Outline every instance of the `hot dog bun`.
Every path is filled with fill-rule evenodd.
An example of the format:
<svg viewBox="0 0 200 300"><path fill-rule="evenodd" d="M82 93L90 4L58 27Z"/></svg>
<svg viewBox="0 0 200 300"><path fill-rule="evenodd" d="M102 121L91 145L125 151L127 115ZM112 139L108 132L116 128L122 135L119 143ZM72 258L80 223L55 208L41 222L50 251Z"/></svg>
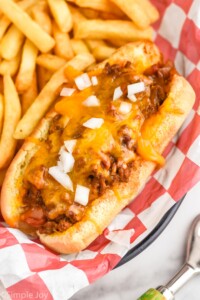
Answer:
<svg viewBox="0 0 200 300"><path fill-rule="evenodd" d="M150 175L157 165L156 162L146 160L141 157L135 161L134 167L131 171L128 182L117 182L112 189L107 189L104 194L91 202L87 207L83 218L68 229L62 232L57 232L49 234L37 233L42 243L51 249L59 253L71 253L78 252L86 248L94 239L98 237L120 211L131 202L141 189ZM144 138L150 141L156 152L162 153L165 148L181 126L192 107L195 99L195 95L193 90L189 83L181 76L176 73L171 78L169 93L167 97L158 110L145 121L141 129L141 133ZM23 175L31 159L38 149L37 144L29 140L25 142L9 167L2 189L1 200L1 209L3 217L8 224L13 227L20 228L20 217L22 202L19 194L19 190L23 180ZM111 64L127 61L131 62L136 73L141 73L153 65L159 63L161 59L161 55L157 47L152 42L138 42L129 44L119 49L110 59L92 68L94 69L103 68L108 62ZM57 113L51 112L42 120L33 134L31 138L40 139L45 139L48 134L48 130L52 119Z"/></svg>

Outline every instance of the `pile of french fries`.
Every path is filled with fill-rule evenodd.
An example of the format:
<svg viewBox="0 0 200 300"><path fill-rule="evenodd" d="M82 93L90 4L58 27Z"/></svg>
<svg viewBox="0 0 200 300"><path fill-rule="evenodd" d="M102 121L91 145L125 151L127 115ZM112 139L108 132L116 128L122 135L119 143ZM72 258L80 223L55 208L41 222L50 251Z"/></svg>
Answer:
<svg viewBox="0 0 200 300"><path fill-rule="evenodd" d="M67 73L73 68L82 71L91 65L107 58L119 47L129 42L144 39L152 40L152 31L151 24L159 18L158 10L147 0L43 0L0 0L0 187L3 181L6 170L23 140L30 135L34 128L56 100L63 84L67 82Z"/></svg>

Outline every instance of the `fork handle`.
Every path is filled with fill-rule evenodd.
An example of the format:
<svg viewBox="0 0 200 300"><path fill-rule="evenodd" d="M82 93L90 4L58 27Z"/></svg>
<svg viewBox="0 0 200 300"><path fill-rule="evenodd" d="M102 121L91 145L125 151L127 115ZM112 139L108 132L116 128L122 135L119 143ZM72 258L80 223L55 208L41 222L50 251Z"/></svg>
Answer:
<svg viewBox="0 0 200 300"><path fill-rule="evenodd" d="M174 300L174 296L177 291L187 282L194 276L196 272L195 271L190 265L186 263L175 276L171 279L167 285L159 287L158 289L152 289L148 290L145 294L141 296L138 300Z"/></svg>
<svg viewBox="0 0 200 300"><path fill-rule="evenodd" d="M169 300L165 298L158 290L152 288L150 289L144 294L139 298L136 300Z"/></svg>

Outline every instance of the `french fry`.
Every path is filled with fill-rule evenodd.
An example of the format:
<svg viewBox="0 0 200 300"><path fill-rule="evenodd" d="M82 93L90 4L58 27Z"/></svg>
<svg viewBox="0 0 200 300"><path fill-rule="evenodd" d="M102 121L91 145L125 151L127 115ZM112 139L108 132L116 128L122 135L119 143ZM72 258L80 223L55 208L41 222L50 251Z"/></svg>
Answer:
<svg viewBox="0 0 200 300"><path fill-rule="evenodd" d="M71 39L71 43L73 51L75 54L75 55L83 53L88 53L90 52L87 46L83 40L77 39Z"/></svg>
<svg viewBox="0 0 200 300"><path fill-rule="evenodd" d="M12 79L9 75L5 75L3 81L4 79L4 118L3 127L0 144L0 169L7 167L10 162L12 159L15 152L17 141L13 138L13 134L15 130L17 124L20 118L21 114L21 109L20 102L14 83Z"/></svg>
<svg viewBox="0 0 200 300"><path fill-rule="evenodd" d="M70 11L72 16L73 24L79 23L81 21L86 20L86 19L83 14L82 15L78 8L74 7L70 5L68 5Z"/></svg>
<svg viewBox="0 0 200 300"><path fill-rule="evenodd" d="M92 53L97 61L101 61L110 57L116 50L116 48L108 46L103 46L99 47L96 47L93 51Z"/></svg>
<svg viewBox="0 0 200 300"><path fill-rule="evenodd" d="M0 40L1 40L5 33L11 23L11 22L7 17L3 15L0 20Z"/></svg>
<svg viewBox="0 0 200 300"><path fill-rule="evenodd" d="M19 68L21 57L21 50L16 57L12 60L8 61L7 60L3 60L0 64L0 74L3 75L9 74L10 76L14 76L17 72Z"/></svg>
<svg viewBox="0 0 200 300"><path fill-rule="evenodd" d="M101 12L99 16L101 19L106 20L114 20L118 19L120 18L119 17L112 13L108 12ZM122 17L120 17L121 20L129 20L127 16L125 15Z"/></svg>
<svg viewBox="0 0 200 300"><path fill-rule="evenodd" d="M14 134L14 138L19 139L23 139L30 135L33 130L37 124L51 106L55 100L59 92L59 88L66 80L65 74L65 70L68 66L72 66L74 68L79 70L83 70L94 62L94 57L88 53L83 53L85 54L78 55L68 62L60 69L55 73L53 75L30 107L18 124Z"/></svg>
<svg viewBox="0 0 200 300"><path fill-rule="evenodd" d="M46 0L37 0L37 1L36 5L38 9L43 11L48 12L49 9L48 4Z"/></svg>
<svg viewBox="0 0 200 300"><path fill-rule="evenodd" d="M127 1L121 0L110 0L119 7L139 28L143 29L147 28L150 24L154 22L159 18L159 14L156 8L147 0L125 0Z"/></svg>
<svg viewBox="0 0 200 300"><path fill-rule="evenodd" d="M43 54L39 56L38 56L36 61L38 65L39 65L45 68L54 72L61 68L66 62L66 60L60 57L50 54Z"/></svg>
<svg viewBox="0 0 200 300"><path fill-rule="evenodd" d="M53 71L46 69L45 68L38 65L37 66L37 72L38 84L39 92L43 89L46 84L50 79L54 73Z"/></svg>
<svg viewBox="0 0 200 300"><path fill-rule="evenodd" d="M159 17L159 13L156 7L153 5L152 4L149 0L143 0L139 1L137 0L137 2L141 5L142 9L146 11L147 14L151 21L150 24L151 24L156 21L157 21Z"/></svg>
<svg viewBox="0 0 200 300"><path fill-rule="evenodd" d="M47 0L48 3L52 14L61 32L67 32L71 31L73 23L71 14L67 4L64 0Z"/></svg>
<svg viewBox="0 0 200 300"><path fill-rule="evenodd" d="M36 72L35 70L33 77L33 79L31 85L28 90L24 92L21 96L22 114L23 115L24 115L28 108L29 108L36 98L38 94L37 79Z"/></svg>
<svg viewBox="0 0 200 300"><path fill-rule="evenodd" d="M3 77L4 76L0 75L0 93L3 94Z"/></svg>
<svg viewBox="0 0 200 300"><path fill-rule="evenodd" d="M11 60L15 57L16 57L21 48L25 38L24 35L16 26L12 25L4 36L1 42L0 47L0 52L2 57L7 60Z"/></svg>
<svg viewBox="0 0 200 300"><path fill-rule="evenodd" d="M84 41L86 42L86 43L91 52L96 48L99 47L106 46L106 43L104 41L100 40L90 39L92 40L88 39Z"/></svg>
<svg viewBox="0 0 200 300"><path fill-rule="evenodd" d="M98 18L108 20L108 19L113 20L118 19L119 17L113 13L109 12L95 10L90 8L80 8L81 13L88 19L96 19ZM123 19L128 19L127 16L124 16Z"/></svg>
<svg viewBox="0 0 200 300"><path fill-rule="evenodd" d="M52 34L52 22L50 17L46 11L42 9L42 7L38 5L37 5L33 7L31 11L33 19L40 25L42 29L50 35ZM44 4L46 4L45 1Z"/></svg>
<svg viewBox="0 0 200 300"><path fill-rule="evenodd" d="M133 41L137 40L144 39L152 40L153 31L151 27L149 27L144 30L140 29L130 21L114 20L103 20L97 19L95 20L90 20L82 21L76 24L74 30L74 38L81 39L120 39L129 41Z"/></svg>
<svg viewBox="0 0 200 300"><path fill-rule="evenodd" d="M38 52L38 50L32 42L27 39L26 40L23 48L22 55L22 56L20 68L16 78L16 83L15 81L16 87L18 92L21 93L25 92L31 85L33 78L34 73L36 66L36 60Z"/></svg>
<svg viewBox="0 0 200 300"><path fill-rule="evenodd" d="M115 39L112 39L108 40L108 43L113 46L119 48L117 47L121 47L124 46L127 42L128 41L124 40L119 39L121 40Z"/></svg>
<svg viewBox="0 0 200 300"><path fill-rule="evenodd" d="M0 188L3 184L3 183L6 173L7 169L3 169L1 170L0 171Z"/></svg>
<svg viewBox="0 0 200 300"><path fill-rule="evenodd" d="M108 12L116 15L119 17L123 17L124 15L124 13L114 4L108 0L73 0L74 1L69 1L81 7L94 9L95 10L99 11Z"/></svg>
<svg viewBox="0 0 200 300"><path fill-rule="evenodd" d="M88 19L96 19L100 17L100 13L101 13L100 11L89 8L83 8L85 7L81 8L80 7L80 12Z"/></svg>
<svg viewBox="0 0 200 300"><path fill-rule="evenodd" d="M59 30L59 29L55 22L53 25L53 34L55 41L54 53L58 56L63 58L67 60L71 59L74 55L71 43L70 42L70 38L68 34L69 33L64 33Z"/></svg>
<svg viewBox="0 0 200 300"><path fill-rule="evenodd" d="M0 21L0 41L11 23L10 19L8 18L6 17L8 16L2 15ZM17 3L17 5L21 7L24 11L25 10L31 6L36 3L37 0L23 0Z"/></svg>
<svg viewBox="0 0 200 300"><path fill-rule="evenodd" d="M3 110L4 106L3 96L4 95L0 94L0 135L1 135L3 120L4 115L3 117L4 112L4 108Z"/></svg>
<svg viewBox="0 0 200 300"><path fill-rule="evenodd" d="M31 40L41 52L47 52L51 50L54 46L55 42L52 37L45 32L38 24L31 19L29 15L25 12L15 3L11 0L0 0L0 8L5 15L15 24L17 28L23 32L25 36Z"/></svg>

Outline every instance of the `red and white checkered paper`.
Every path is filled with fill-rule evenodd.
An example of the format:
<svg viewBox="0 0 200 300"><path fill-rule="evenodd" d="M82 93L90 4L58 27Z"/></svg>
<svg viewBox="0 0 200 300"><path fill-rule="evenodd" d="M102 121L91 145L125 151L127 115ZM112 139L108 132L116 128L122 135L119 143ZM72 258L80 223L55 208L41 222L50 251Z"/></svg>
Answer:
<svg viewBox="0 0 200 300"><path fill-rule="evenodd" d="M57 255L46 249L40 244L31 240L25 235L17 230L6 227L5 223L0 222L0 279L13 300L22 299L67 300L77 291L111 271L131 247L151 231L167 211L187 192L200 180L200 59L200 0L151 0L160 12L161 18L155 25L155 42L164 54L165 58L169 58L174 61L179 72L186 77L193 87L197 96L193 109L178 134L170 143L164 153L167 158L166 167L154 173L140 194L112 223L87 249L78 254L72 255ZM3 294L0 289L0 299Z"/></svg>

